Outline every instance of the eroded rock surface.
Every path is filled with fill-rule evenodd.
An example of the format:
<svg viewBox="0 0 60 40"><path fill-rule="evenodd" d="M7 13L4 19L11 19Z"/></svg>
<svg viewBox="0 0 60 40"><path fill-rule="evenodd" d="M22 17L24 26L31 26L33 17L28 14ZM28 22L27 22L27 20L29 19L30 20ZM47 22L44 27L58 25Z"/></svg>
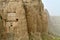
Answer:
<svg viewBox="0 0 60 40"><path fill-rule="evenodd" d="M0 14L2 15L3 19L3 23L0 23L4 25L3 26L7 29L5 30L6 40L29 40L29 39L33 40L31 39L36 40L42 40L41 35L42 32L46 32L47 31L46 28L47 30L48 21L46 21L47 19L47 15L45 11L44 13L44 8L43 4L41 0L4 0L6 1L2 0L4 1L0 0L1 3L0 4L1 5L0 10ZM0 27L2 27L1 24ZM45 23L46 23L46 24L45 25ZM4 40L4 39L3 38L3 40Z"/></svg>

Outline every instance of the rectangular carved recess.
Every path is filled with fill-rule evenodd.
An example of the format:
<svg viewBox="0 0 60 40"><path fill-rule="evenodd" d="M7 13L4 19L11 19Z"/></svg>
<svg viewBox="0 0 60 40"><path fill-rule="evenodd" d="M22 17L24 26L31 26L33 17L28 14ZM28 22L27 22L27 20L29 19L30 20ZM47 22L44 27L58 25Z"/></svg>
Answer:
<svg viewBox="0 0 60 40"><path fill-rule="evenodd" d="M6 22L16 22L16 13L9 13L7 14L7 18Z"/></svg>
<svg viewBox="0 0 60 40"><path fill-rule="evenodd" d="M7 29L7 33L9 33L13 31L13 27L15 22L16 22L16 13L12 13L14 12L10 13L11 12L8 13L7 14L6 25Z"/></svg>

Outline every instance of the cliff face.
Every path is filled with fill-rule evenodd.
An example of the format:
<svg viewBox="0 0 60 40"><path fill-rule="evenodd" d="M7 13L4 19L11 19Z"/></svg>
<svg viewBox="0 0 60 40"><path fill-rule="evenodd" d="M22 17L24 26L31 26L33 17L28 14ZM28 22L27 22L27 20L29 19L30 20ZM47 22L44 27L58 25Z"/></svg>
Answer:
<svg viewBox="0 0 60 40"><path fill-rule="evenodd" d="M48 34L48 21L49 15L47 11L45 9L44 12L42 14L42 32L46 32L45 33L47 32Z"/></svg>
<svg viewBox="0 0 60 40"><path fill-rule="evenodd" d="M26 15L27 21L28 25L27 23L29 31L30 32L37 32L37 27L39 26L38 23L38 16L40 18L39 14L41 14L40 11L41 10L40 7L40 0L33 0L35 1L31 0L29 3L28 0L26 4L25 2L25 7L26 13L27 17Z"/></svg>
<svg viewBox="0 0 60 40"><path fill-rule="evenodd" d="M6 31L5 35L6 33L6 40L28 40L30 39L33 40L31 39L36 40L42 40L41 37L41 33L48 31L46 30L48 23L47 19L47 15L45 11L44 13L44 8L43 4L41 0L5 0L7 1L2 0L4 1L0 0L1 3L2 1L1 5L2 3L1 7L2 5L1 9L2 8L0 12L3 12L1 14L3 19L3 23L6 30L5 33ZM2 27L1 25L0 27Z"/></svg>

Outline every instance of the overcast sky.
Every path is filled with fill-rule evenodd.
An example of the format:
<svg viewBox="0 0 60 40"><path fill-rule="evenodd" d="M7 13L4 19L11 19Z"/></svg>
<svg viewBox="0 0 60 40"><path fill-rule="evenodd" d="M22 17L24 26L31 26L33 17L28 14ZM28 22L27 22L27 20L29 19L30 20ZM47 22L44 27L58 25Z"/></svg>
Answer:
<svg viewBox="0 0 60 40"><path fill-rule="evenodd" d="M45 8L47 8L47 10L48 10L50 15L56 16L60 16L60 0L42 0L44 4Z"/></svg>

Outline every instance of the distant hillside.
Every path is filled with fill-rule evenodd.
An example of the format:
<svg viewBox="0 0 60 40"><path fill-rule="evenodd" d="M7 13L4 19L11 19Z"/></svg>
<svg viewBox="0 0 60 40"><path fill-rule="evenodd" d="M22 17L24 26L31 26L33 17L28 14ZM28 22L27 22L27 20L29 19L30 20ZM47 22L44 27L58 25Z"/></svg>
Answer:
<svg viewBox="0 0 60 40"><path fill-rule="evenodd" d="M60 16L51 16L49 22L49 29L48 29L50 33L52 33L56 35L59 35L60 37Z"/></svg>

